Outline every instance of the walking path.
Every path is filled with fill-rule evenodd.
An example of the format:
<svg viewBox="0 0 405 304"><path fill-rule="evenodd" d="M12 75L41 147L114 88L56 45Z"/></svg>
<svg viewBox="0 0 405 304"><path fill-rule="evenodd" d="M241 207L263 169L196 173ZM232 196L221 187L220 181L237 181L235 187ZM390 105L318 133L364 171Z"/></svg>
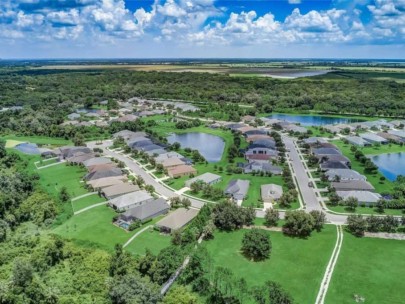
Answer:
<svg viewBox="0 0 405 304"><path fill-rule="evenodd" d="M123 246L123 248L127 247L132 241L142 233L147 230L153 227L154 226L150 225L146 227L145 227L133 235Z"/></svg>
<svg viewBox="0 0 405 304"><path fill-rule="evenodd" d="M172 285L176 280L183 270L188 266L190 259L190 255L187 255L182 264L176 271L162 287L161 289L161 293L162 295L166 294ZM198 240L196 245L194 249L195 249L200 245L203 240L205 235L203 233Z"/></svg>
<svg viewBox="0 0 405 304"><path fill-rule="evenodd" d="M76 197L71 199L71 201L75 201L85 197L90 196L96 194L98 194L98 192L89 192L91 193L87 193Z"/></svg>
<svg viewBox="0 0 405 304"><path fill-rule="evenodd" d="M74 211L74 215L76 215L91 209L93 208L107 204L107 201L99 203L98 203L87 207L79 210L75 212Z"/></svg>
<svg viewBox="0 0 405 304"><path fill-rule="evenodd" d="M343 231L342 226L338 225L337 227L336 225L337 231L337 238L335 246L328 264L317 296L315 304L323 304L325 300L328 289L333 273L335 266L339 256L343 240Z"/></svg>
<svg viewBox="0 0 405 304"><path fill-rule="evenodd" d="M35 165L38 171L39 170L47 168L58 165L65 163L66 161L63 160L63 161L58 162L47 165L42 166L38 167L36 162Z"/></svg>

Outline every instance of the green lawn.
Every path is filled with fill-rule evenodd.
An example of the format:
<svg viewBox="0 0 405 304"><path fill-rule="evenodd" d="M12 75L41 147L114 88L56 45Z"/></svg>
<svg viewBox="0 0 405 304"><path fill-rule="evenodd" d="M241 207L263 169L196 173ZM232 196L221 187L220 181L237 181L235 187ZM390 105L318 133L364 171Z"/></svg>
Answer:
<svg viewBox="0 0 405 304"><path fill-rule="evenodd" d="M104 199L106 198L101 197L97 194L92 194L94 195L87 196L80 199L76 200L72 202L73 210L75 212L82 209L93 205L99 203L107 201Z"/></svg>
<svg viewBox="0 0 405 304"><path fill-rule="evenodd" d="M100 247L106 250L112 251L116 243L123 244L134 234L141 229L156 222L159 218L157 218L150 222L146 223L141 227L133 231L128 232L112 224L112 219L116 214L114 210L106 206L99 206L79 214L72 217L61 225L55 228L53 232L66 238L71 239L83 245L88 246Z"/></svg>
<svg viewBox="0 0 405 304"><path fill-rule="evenodd" d="M380 213L376 212L375 207L369 208L371 207L357 207L355 211L355 212L346 209L346 206L332 206L328 205L327 207L332 211L342 213L349 213L364 214L368 214L381 215ZM396 209L385 209L383 215L403 215L402 210Z"/></svg>
<svg viewBox="0 0 405 304"><path fill-rule="evenodd" d="M383 175L379 171L375 174L368 174L364 173L364 166L358 161L354 158L354 153L350 151L351 144L345 144L340 140L335 141L331 141L340 149L344 155L350 159L352 165L352 169L366 176L368 181L373 185L378 193L383 193L392 192L393 188L393 183L388 180L381 182L380 179ZM390 148L388 144L380 147L368 147L361 149L365 155L371 155L393 152L405 151L405 147L401 147L398 145L392 145Z"/></svg>
<svg viewBox="0 0 405 304"><path fill-rule="evenodd" d="M59 165L53 166L36 171L40 176L40 183L48 193L56 196L59 192L62 187L66 186L68 191L72 198L86 193L88 192L84 187L85 184L80 182L82 178L86 173L86 169L76 166L68 166L65 164L61 164Z"/></svg>
<svg viewBox="0 0 405 304"><path fill-rule="evenodd" d="M157 254L164 248L170 245L171 239L170 235L165 235L153 229L145 231L133 240L126 248L127 251L135 255L144 255L147 248L153 253Z"/></svg>
<svg viewBox="0 0 405 304"><path fill-rule="evenodd" d="M29 142L38 144L43 145L61 146L66 145L72 145L72 141L61 138L56 138L41 136L29 136L9 135L0 136L0 137L6 140L15 140L25 142Z"/></svg>
<svg viewBox="0 0 405 304"><path fill-rule="evenodd" d="M377 304L384 303L397 304L404 303L405 295L405 282L404 278L405 260L405 242L403 241L367 238L357 238L347 233L345 233L341 252L335 268L326 298L325 303L356 303L353 296L356 294L366 298L364 303Z"/></svg>
<svg viewBox="0 0 405 304"><path fill-rule="evenodd" d="M242 237L245 232L244 230L228 233L224 232L216 232L214 239L206 242L207 249L209 250L216 266L226 267L232 270L237 277L245 279L250 286L259 285L263 284L267 280L273 280L281 284L293 297L296 303L314 303L318 292L323 275L332 252L336 239L336 227L331 225L326 225L325 229L320 233L314 233L311 237L306 240L287 237L280 232L269 232L272 243L272 251L270 259L263 262L252 262L248 260L240 253L241 241Z"/></svg>
<svg viewBox="0 0 405 304"><path fill-rule="evenodd" d="M334 136L334 135L324 130L321 131L319 127L313 126L309 127L306 127L307 129L312 131L311 137L319 137L330 138Z"/></svg>

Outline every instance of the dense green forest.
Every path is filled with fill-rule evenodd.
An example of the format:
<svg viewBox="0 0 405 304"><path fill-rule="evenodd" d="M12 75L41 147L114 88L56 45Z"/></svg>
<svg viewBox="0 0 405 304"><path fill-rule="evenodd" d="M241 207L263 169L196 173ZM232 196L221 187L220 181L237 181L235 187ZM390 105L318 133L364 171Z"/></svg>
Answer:
<svg viewBox="0 0 405 304"><path fill-rule="evenodd" d="M202 73L180 73L144 72L117 70L82 71L66 70L20 70L6 69L0 71L0 88L1 96L0 105L31 105L33 116L42 122L44 118L39 115L38 111L47 116L52 112L51 122L58 123L74 103L84 103L88 100L96 100L114 98L122 100L136 96L151 98L165 98L217 104L232 103L255 104L257 109L276 110L288 109L303 110L315 110L336 113L354 113L370 115L405 116L405 85L393 81L373 80L365 78L334 78L331 73L325 78L307 78L287 80L253 77L232 77L225 75Z"/></svg>

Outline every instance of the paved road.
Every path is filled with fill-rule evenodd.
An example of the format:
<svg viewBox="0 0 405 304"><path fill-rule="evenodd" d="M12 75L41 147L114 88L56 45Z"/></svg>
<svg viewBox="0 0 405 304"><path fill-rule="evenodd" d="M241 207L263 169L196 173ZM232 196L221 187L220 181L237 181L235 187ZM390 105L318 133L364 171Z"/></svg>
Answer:
<svg viewBox="0 0 405 304"><path fill-rule="evenodd" d="M93 142L87 143L87 146L91 148L98 147L103 149L105 155L113 157L121 161L123 161L130 170L137 175L142 177L146 184L152 185L157 193L163 196L168 199L175 196L178 196L174 191L168 188L157 181L142 168L132 160L125 156L115 152L105 149L113 143L110 141L104 141L102 145L97 145ZM200 209L204 204L202 201L188 198L191 200L192 207Z"/></svg>
<svg viewBox="0 0 405 304"><path fill-rule="evenodd" d="M294 172L292 173L296 178L299 188L301 192L305 207L305 210L309 212L315 210L322 211L323 209L317 197L313 188L308 186L310 180L300 157L293 139L287 136L282 136L282 139L285 145L289 155L291 162L292 167ZM340 225L346 223L347 216L343 215L338 215L327 213L327 220L332 223Z"/></svg>

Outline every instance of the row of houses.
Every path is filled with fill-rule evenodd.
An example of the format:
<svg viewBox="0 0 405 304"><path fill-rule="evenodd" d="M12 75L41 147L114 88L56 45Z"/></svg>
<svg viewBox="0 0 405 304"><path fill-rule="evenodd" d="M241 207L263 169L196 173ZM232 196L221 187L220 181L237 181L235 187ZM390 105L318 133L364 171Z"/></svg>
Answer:
<svg viewBox="0 0 405 304"><path fill-rule="evenodd" d="M84 177L86 184L101 195L106 198L110 207L120 213L116 223L119 226L126 229L135 221L146 222L158 216L169 213L170 207L166 200L162 198L156 198L151 194L128 181L126 174L109 158L98 156L94 154L92 150L86 147L59 147L60 157L71 163L79 164L86 168L88 172ZM174 229L178 229L184 226L193 218L197 215L198 211L182 209L170 214L156 224L162 231L169 232Z"/></svg>
<svg viewBox="0 0 405 304"><path fill-rule="evenodd" d="M388 134L392 133L390 131L398 132L402 135L404 135L403 129L405 125L405 120L398 120L388 121L384 119L379 119L379 120L360 122L341 124L326 125L322 127L329 132L335 134L341 133L345 130L349 130L349 132L356 132L360 130L371 130L376 131L378 136L385 138L381 133Z"/></svg>
<svg viewBox="0 0 405 304"><path fill-rule="evenodd" d="M375 188L368 182L365 176L351 169L351 164L349 159L343 155L339 149L334 145L321 138L310 138L302 141L310 146L310 153L318 159L320 168L331 183L331 186L336 190L336 194L342 199L346 199L349 197L356 197L360 203L373 204L377 202L381 197L381 195L375 192Z"/></svg>
<svg viewBox="0 0 405 304"><path fill-rule="evenodd" d="M167 151L166 146L160 143L156 143L144 132L135 132L127 130L123 130L114 134L113 137L117 138L121 137L131 149L139 151L154 157L157 164L161 164L166 171L169 177L174 178L178 178L184 176L196 175L197 173L196 169L190 164L192 164L191 160L176 152L171 151Z"/></svg>
<svg viewBox="0 0 405 304"><path fill-rule="evenodd" d="M306 128L296 124L286 121L278 119L263 117L261 119L266 126L277 126L283 130L287 132L291 132L300 134L304 134L308 133Z"/></svg>

